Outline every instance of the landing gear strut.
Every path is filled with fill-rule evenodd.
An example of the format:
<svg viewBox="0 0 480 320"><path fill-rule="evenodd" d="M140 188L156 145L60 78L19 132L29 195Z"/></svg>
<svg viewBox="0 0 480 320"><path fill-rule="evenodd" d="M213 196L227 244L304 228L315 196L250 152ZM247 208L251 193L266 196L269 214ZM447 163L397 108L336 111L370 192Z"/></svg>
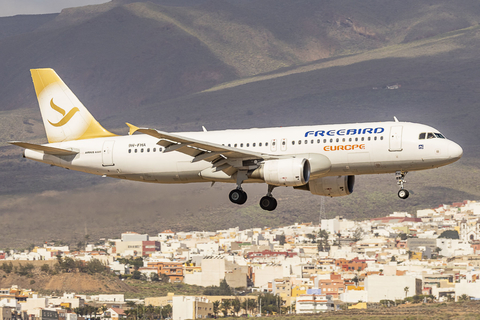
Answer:
<svg viewBox="0 0 480 320"><path fill-rule="evenodd" d="M409 191L405 189L404 188L404 187L405 182L406 184L405 177L408 172L401 171L397 171L395 174L395 176L397 183L400 187L400 189L398 192L398 197L402 199L405 199L409 197Z"/></svg>
<svg viewBox="0 0 480 320"><path fill-rule="evenodd" d="M275 187L276 186L270 185L268 185L268 190L267 195L261 198L260 203L260 207L265 210L270 211L274 211L277 206L277 202L275 198L273 197L272 192Z"/></svg>
<svg viewBox="0 0 480 320"><path fill-rule="evenodd" d="M237 172L236 175L237 184L237 188L231 191L229 195L229 198L232 203L239 204L239 205L244 204L247 200L247 195L246 193L241 187L242 182L247 179L247 172L242 170Z"/></svg>

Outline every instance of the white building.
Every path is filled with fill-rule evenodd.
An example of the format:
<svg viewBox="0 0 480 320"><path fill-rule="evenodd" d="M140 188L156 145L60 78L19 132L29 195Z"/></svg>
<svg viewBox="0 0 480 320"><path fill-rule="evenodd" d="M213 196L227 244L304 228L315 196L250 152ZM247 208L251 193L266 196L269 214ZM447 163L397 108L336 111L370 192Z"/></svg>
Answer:
<svg viewBox="0 0 480 320"><path fill-rule="evenodd" d="M295 309L297 314L314 313L319 313L327 311L333 311L335 308L334 304L330 296L322 295L310 294L301 295L296 297L296 302Z"/></svg>
<svg viewBox="0 0 480 320"><path fill-rule="evenodd" d="M413 296L422 293L422 280L411 276L393 276L371 275L365 278L365 289L368 293L368 302L380 302L380 300L398 300Z"/></svg>
<svg viewBox="0 0 480 320"><path fill-rule="evenodd" d="M213 304L207 299L202 297L186 296L173 296L172 300L173 300L172 320L197 319L206 318L213 315Z"/></svg>

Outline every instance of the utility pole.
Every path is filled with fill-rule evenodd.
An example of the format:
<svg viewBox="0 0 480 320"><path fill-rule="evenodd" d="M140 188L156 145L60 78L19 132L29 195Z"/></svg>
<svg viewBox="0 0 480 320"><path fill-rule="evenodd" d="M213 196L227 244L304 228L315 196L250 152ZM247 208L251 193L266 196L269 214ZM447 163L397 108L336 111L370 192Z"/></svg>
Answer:
<svg viewBox="0 0 480 320"><path fill-rule="evenodd" d="M321 196L320 199L321 201L320 206L319 221L319 225L321 228L321 221L323 216L324 219L325 215L325 196Z"/></svg>

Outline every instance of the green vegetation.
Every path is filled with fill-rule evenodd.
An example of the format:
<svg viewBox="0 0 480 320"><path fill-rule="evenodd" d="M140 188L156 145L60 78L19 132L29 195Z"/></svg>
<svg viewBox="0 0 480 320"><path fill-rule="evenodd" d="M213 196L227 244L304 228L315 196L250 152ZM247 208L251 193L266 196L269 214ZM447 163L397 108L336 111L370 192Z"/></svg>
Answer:
<svg viewBox="0 0 480 320"><path fill-rule="evenodd" d="M217 296L225 296L232 295L233 291L227 283L225 279L224 279L220 282L220 286L212 286L206 287L206 288L203 292L204 295Z"/></svg>
<svg viewBox="0 0 480 320"><path fill-rule="evenodd" d="M454 230L446 230L441 233L438 238L456 239L459 239L459 236L458 231Z"/></svg>
<svg viewBox="0 0 480 320"><path fill-rule="evenodd" d="M46 265L41 266L42 271L49 273L54 272L79 272L91 274L95 274L109 272L105 265L100 262L99 260L95 259L86 262L81 260L75 260L69 257L62 258L61 256L57 256L57 262L54 267L54 271Z"/></svg>

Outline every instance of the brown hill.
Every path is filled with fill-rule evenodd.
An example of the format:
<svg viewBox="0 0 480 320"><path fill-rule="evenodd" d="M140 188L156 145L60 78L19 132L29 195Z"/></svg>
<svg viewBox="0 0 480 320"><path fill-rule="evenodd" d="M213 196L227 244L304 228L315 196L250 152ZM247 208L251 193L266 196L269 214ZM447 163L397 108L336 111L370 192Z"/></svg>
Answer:
<svg viewBox="0 0 480 320"><path fill-rule="evenodd" d="M35 291L48 292L52 292L99 293L108 293L131 292L136 292L136 289L131 287L127 284L116 277L108 276L99 274L91 275L84 273L62 273L54 275L48 275L47 273L40 271L40 267L46 263L53 267L54 262L44 261L12 261L14 266L30 264L35 265L31 276L22 276L12 272L7 274L0 269L0 288L7 288L17 284L21 288L28 288Z"/></svg>

